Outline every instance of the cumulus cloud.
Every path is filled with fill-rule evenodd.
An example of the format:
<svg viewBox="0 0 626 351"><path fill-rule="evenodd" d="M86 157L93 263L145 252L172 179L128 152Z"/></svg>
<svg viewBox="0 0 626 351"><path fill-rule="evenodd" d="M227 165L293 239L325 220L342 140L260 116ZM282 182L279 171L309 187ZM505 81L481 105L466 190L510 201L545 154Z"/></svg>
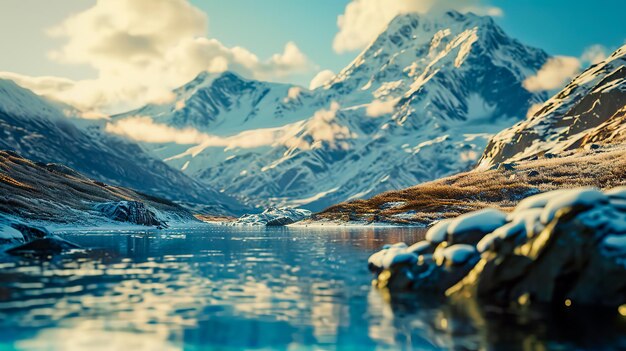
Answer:
<svg viewBox="0 0 626 351"><path fill-rule="evenodd" d="M356 136L349 130L349 128L338 123L336 123L335 119L340 108L340 105L336 102L332 102L329 109L318 110L307 123L306 132L311 136L314 141L325 141L332 147L336 147L337 140L343 140L353 138Z"/></svg>
<svg viewBox="0 0 626 351"><path fill-rule="evenodd" d="M72 15L57 26L49 30L50 35L66 41L64 45L49 54L50 59L61 63L89 65L97 71L97 78L73 82L41 77L22 80L23 85L40 94L49 95L83 109L92 109L120 110L149 102L172 100L171 89L189 81L202 71L218 72L232 70L251 78L270 80L287 80L291 75L311 72L315 67L293 42L287 42L283 50L264 61L248 50L239 46L228 47L217 40L208 37L207 28L208 19L206 14L185 0L98 0L93 6L82 12ZM53 85L60 85L60 89L54 89Z"/></svg>
<svg viewBox="0 0 626 351"><path fill-rule="evenodd" d="M311 81L309 87L310 90L313 90L317 88L322 86L330 81L335 75L334 71L328 70L323 70L314 76L314 77Z"/></svg>
<svg viewBox="0 0 626 351"><path fill-rule="evenodd" d="M302 91L302 88L300 87L294 86L289 89L287 95L283 100L284 103L288 103L297 99L300 95Z"/></svg>
<svg viewBox="0 0 626 351"><path fill-rule="evenodd" d="M608 57L607 50L603 45L598 45L596 44L586 48L581 57L581 61L591 64L596 64L604 60Z"/></svg>
<svg viewBox="0 0 626 351"><path fill-rule="evenodd" d="M341 53L362 49L366 46L380 34L394 17L400 14L413 12L426 13L438 12L453 9L463 12L472 12L483 15L499 16L503 14L500 8L485 5L479 0L352 0L346 7L344 13L338 17L337 22L339 30L333 41L333 47L336 52Z"/></svg>
<svg viewBox="0 0 626 351"><path fill-rule="evenodd" d="M198 144L204 142L209 136L200 132L193 128L177 129L164 124L155 123L150 117L144 116L136 116L113 122L107 123L105 128L107 132L120 135L135 140L150 143L166 143L189 144Z"/></svg>
<svg viewBox="0 0 626 351"><path fill-rule="evenodd" d="M388 114L393 113L395 106L400 99L395 99L385 100L375 99L367 106L366 111L367 116L374 117L379 117Z"/></svg>
<svg viewBox="0 0 626 351"><path fill-rule="evenodd" d="M524 80L523 85L527 90L532 92L541 91L552 90L560 88L564 85L574 76L580 71L581 63L579 59L575 57L563 56L555 56L557 57L550 58L539 71L535 75L528 77Z"/></svg>

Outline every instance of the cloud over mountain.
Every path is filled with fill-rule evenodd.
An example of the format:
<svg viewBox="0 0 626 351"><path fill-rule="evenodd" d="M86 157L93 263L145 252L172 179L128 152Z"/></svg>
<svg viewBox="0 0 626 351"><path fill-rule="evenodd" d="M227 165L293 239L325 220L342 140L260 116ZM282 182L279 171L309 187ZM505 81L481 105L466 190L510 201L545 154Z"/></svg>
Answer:
<svg viewBox="0 0 626 351"><path fill-rule="evenodd" d="M287 80L291 75L312 71L315 67L294 42L286 42L283 51L263 60L245 48L237 46L229 47L208 36L208 16L186 0L162 0L157 2L150 0L99 0L92 7L71 16L55 27L50 29L47 34L66 41L62 47L49 53L49 58L60 63L92 66L97 72L97 77L93 79L74 81L62 78L17 76L19 83L25 87L84 109L118 110L128 108L130 104L138 106L147 102L166 101L171 98L171 89L191 79L201 71L220 72L231 70L252 78L268 80Z"/></svg>
<svg viewBox="0 0 626 351"><path fill-rule="evenodd" d="M341 53L363 49L383 31L388 23L396 16L400 14L415 12L422 13L440 12L452 9L462 12L471 12L482 15L501 16L503 11L496 7L488 6L479 0L353 0L347 5L343 14L339 16L337 22L339 31L334 39L333 48L336 52Z"/></svg>

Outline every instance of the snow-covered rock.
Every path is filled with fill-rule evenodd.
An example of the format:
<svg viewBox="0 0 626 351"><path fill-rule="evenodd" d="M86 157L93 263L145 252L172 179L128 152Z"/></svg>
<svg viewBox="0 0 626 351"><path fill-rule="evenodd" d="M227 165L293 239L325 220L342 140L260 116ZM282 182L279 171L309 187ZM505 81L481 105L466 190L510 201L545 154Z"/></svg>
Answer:
<svg viewBox="0 0 626 351"><path fill-rule="evenodd" d="M439 221L431 227L428 230L425 237L426 240L434 244L438 244L446 240L447 236L448 228L452 221L451 218L447 220L443 220Z"/></svg>
<svg viewBox="0 0 626 351"><path fill-rule="evenodd" d="M20 242L24 242L24 237L20 231L14 228L8 224L0 223L0 245L13 243Z"/></svg>
<svg viewBox="0 0 626 351"><path fill-rule="evenodd" d="M259 214L249 214L241 217L236 221L227 224L233 225L256 226L285 226L305 219L311 216L311 211L303 209L281 208L270 208Z"/></svg>
<svg viewBox="0 0 626 351"><path fill-rule="evenodd" d="M149 106L113 117L114 122L138 116L149 116L154 122L178 129L193 128L206 135L206 141L196 145L145 143L144 147L173 167L226 193L242 195L247 202L255 205L300 207L316 211L345 200L364 198L389 190L402 188L471 168L477 162L490 136L522 119L530 106L547 100L547 93L528 92L522 82L537 72L549 58L546 53L510 38L488 17L451 12L431 17L414 14L401 15L394 19L382 34L350 64L325 85L312 91L296 86L250 80L230 72L219 74L202 73L190 83L174 91L174 102Z"/></svg>
<svg viewBox="0 0 626 351"><path fill-rule="evenodd" d="M491 303L556 303L562 305L565 300L578 305L602 305L616 307L626 304L626 209L615 205L606 199L621 193L621 188L603 192L589 187L538 194L529 198L505 220L503 214L485 216L485 210L461 217L458 223L477 218L498 218L502 223L484 236L477 244L453 243L451 235L458 226L448 226L446 240L436 243L428 241L419 242L408 248L404 243L388 246L371 256L368 262L369 267L377 276L374 285L396 291L434 292L457 298L476 297L487 300ZM486 225L477 228L488 230Z"/></svg>
<svg viewBox="0 0 626 351"><path fill-rule="evenodd" d="M582 206L591 207L591 206L604 204L608 202L608 197L603 193L597 189L593 188L587 188L566 192L561 194L557 194L547 202L541 215L540 219L543 224L549 223L553 219L557 212L566 208L576 206Z"/></svg>
<svg viewBox="0 0 626 351"><path fill-rule="evenodd" d="M506 222L506 214L496 209L486 209L478 211L464 214L451 221L447 229L447 239L453 243L463 243L476 244L485 234L489 233L505 224Z"/></svg>

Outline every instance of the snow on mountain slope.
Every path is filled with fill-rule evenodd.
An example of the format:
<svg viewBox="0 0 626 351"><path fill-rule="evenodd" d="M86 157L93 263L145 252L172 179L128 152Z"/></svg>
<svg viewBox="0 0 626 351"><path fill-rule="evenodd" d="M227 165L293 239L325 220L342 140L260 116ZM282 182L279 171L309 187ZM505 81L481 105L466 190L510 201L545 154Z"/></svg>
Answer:
<svg viewBox="0 0 626 351"><path fill-rule="evenodd" d="M558 154L564 151L586 146L591 143L623 143L626 139L626 46L623 46L605 60L590 67L577 77L560 92L550 99L533 115L516 125L497 134L490 142L480 162L481 167L488 167L499 162L519 160L549 154Z"/></svg>
<svg viewBox="0 0 626 351"><path fill-rule="evenodd" d="M546 94L529 92L521 86L524 79L542 67L548 57L543 51L528 47L510 38L488 17L450 12L434 19L414 14L398 16L378 38L346 68L324 86L312 91L300 87L253 81L228 73L216 75L203 74L189 84L175 91L178 100L170 104L153 105L115 117L116 122L134 116L148 116L158 123L181 129L192 127L208 135L201 145L143 144L145 148L191 176L226 192L239 195L252 203L279 206L300 206L317 211L336 202L369 196L386 190L402 188L470 168L476 163L491 135L523 118L530 106L546 99Z"/></svg>
<svg viewBox="0 0 626 351"><path fill-rule="evenodd" d="M237 201L207 187L145 153L137 144L94 131L89 131L72 123L57 106L8 80L0 80L0 149L14 150L23 156L41 162L50 162L59 163L76 169L94 179L112 184L130 187L143 192L168 198L174 200L206 205L207 212L241 214L243 206Z"/></svg>

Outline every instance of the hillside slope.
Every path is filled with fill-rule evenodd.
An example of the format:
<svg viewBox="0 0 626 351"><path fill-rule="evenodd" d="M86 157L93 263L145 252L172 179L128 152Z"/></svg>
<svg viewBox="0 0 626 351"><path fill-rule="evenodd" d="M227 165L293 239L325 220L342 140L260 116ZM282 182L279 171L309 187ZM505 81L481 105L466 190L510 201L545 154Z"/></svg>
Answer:
<svg viewBox="0 0 626 351"><path fill-rule="evenodd" d="M593 143L603 144L622 143L626 140L626 46L625 45L603 61L590 67L577 77L560 92L548 101L533 115L511 128L503 130L490 141L480 162L481 167L488 167L497 163L520 160L541 156L545 154L558 154L564 151L584 147Z"/></svg>
<svg viewBox="0 0 626 351"><path fill-rule="evenodd" d="M107 183L129 187L148 193L178 201L204 205L206 211L212 213L241 213L244 207L234 199L213 190L205 184L200 183L145 153L137 144L92 130L77 126L54 104L7 80L0 80L0 149L12 150L35 161L60 163L76 169L90 177Z"/></svg>
<svg viewBox="0 0 626 351"><path fill-rule="evenodd" d="M82 174L64 165L34 162L10 151L0 151L0 222L5 224L13 219L26 222L41 222L74 226L98 225L119 221L133 224L156 225L165 225L169 222L193 222L197 221L189 211L173 202L151 196L126 188L110 185L90 179Z"/></svg>

